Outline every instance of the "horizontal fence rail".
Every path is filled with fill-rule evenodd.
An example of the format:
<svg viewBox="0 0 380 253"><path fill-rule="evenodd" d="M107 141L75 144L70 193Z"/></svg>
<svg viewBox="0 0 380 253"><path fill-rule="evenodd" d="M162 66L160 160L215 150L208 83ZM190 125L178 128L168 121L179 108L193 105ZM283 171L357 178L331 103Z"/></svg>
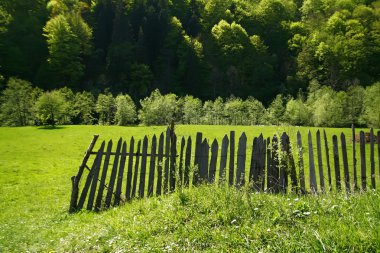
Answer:
<svg viewBox="0 0 380 253"><path fill-rule="evenodd" d="M202 133L197 133L194 143L191 137L178 139L172 127L165 132L153 137L149 140L147 136L137 142L133 137L128 141L120 138L115 146L112 140L102 142L98 150L93 151L99 136L95 135L84 157L77 174L72 177L72 191L69 211L73 212L83 209L99 211L130 201L131 199L164 195L174 191L179 187L196 186L203 183L213 183L239 188L248 187L255 192L309 194L323 194L333 191L344 191L347 195L354 191L363 191L376 188L376 181L380 180L380 131L375 135L372 128L368 134L361 132L357 135L352 126L352 140L347 139L343 133L339 136L333 135L330 142L324 132L317 131L314 139L311 131L304 139L298 131L293 144L285 131L281 136L275 135L271 138L266 138L262 135L254 138L251 144L247 142L247 137L244 132L236 138L234 130L225 135L220 144L216 138L211 142L204 138ZM347 147L348 141L352 141L352 149L350 153ZM92 155L93 161L91 167L87 165ZM348 159L352 153L352 164ZM376 155L377 157L377 178L376 175ZM357 155L357 144L359 151ZM377 156L375 151L377 145ZM369 153L369 164L367 158Z"/></svg>

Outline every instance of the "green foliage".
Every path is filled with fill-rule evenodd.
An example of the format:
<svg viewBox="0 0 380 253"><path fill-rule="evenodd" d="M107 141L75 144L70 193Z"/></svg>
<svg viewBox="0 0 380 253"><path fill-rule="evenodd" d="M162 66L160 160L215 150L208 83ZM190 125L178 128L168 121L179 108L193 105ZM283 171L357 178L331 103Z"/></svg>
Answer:
<svg viewBox="0 0 380 253"><path fill-rule="evenodd" d="M371 86L367 87L365 91L364 102L363 118L368 126L378 128L380 128L380 95L379 97L380 91L380 82L377 82Z"/></svg>
<svg viewBox="0 0 380 253"><path fill-rule="evenodd" d="M30 82L28 82L20 79L12 78L8 80L6 88L2 93L0 99L0 117L1 125L10 126L24 126L32 124L33 114L33 96L34 90Z"/></svg>
<svg viewBox="0 0 380 253"><path fill-rule="evenodd" d="M138 117L142 124L149 126L150 125L167 125L176 120L179 113L178 110L177 95L173 94L162 95L159 90L154 90L150 95L150 96L142 100L140 100L141 108L139 111Z"/></svg>
<svg viewBox="0 0 380 253"><path fill-rule="evenodd" d="M35 104L35 109L37 118L43 123L41 124L47 124L53 126L57 124L61 124L66 123L68 119L67 116L68 103L65 99L64 93L56 90L52 91L43 93L37 100Z"/></svg>
<svg viewBox="0 0 380 253"><path fill-rule="evenodd" d="M284 107L285 100L283 95L279 93L269 106L266 111L266 115L265 117L268 124L277 125L278 125L282 122L285 111L285 105Z"/></svg>
<svg viewBox="0 0 380 253"><path fill-rule="evenodd" d="M79 93L79 92L75 94L74 103L74 111L75 115L73 120L80 124L92 125L95 121L94 115L95 109L95 100L94 96L90 93L89 92L85 92Z"/></svg>
<svg viewBox="0 0 380 253"><path fill-rule="evenodd" d="M184 97L183 108L183 123L188 124L199 124L202 114L202 101L199 99L192 96L186 96Z"/></svg>
<svg viewBox="0 0 380 253"><path fill-rule="evenodd" d="M120 126L124 126L128 124L133 124L136 120L137 118L136 107L133 101L129 95L127 95L119 94L116 98L116 106L115 123Z"/></svg>
<svg viewBox="0 0 380 253"><path fill-rule="evenodd" d="M116 110L116 106L115 99L111 93L106 93L108 94L99 94L96 104L96 111L99 115L99 124L104 125L111 125L114 121L115 114Z"/></svg>
<svg viewBox="0 0 380 253"><path fill-rule="evenodd" d="M302 99L302 98L298 97L299 98L295 99L292 98L287 102L285 110L284 118L286 122L292 125L299 126L305 125L309 125L310 121L310 115L311 113L309 109L305 103Z"/></svg>

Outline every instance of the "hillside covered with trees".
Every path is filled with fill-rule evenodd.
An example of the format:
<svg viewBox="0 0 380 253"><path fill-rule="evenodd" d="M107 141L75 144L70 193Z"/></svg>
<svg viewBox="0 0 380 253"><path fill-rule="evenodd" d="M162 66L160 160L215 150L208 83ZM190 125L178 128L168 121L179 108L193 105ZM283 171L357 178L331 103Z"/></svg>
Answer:
<svg viewBox="0 0 380 253"><path fill-rule="evenodd" d="M300 112L308 112L301 106L300 101L312 112L322 114L335 106L335 113L347 118L343 122L335 118L319 120L290 120L295 124L307 124L340 126L360 122L359 118L364 119L364 101L379 101L380 91L376 82L380 81L380 1L360 0L174 0L28 0L20 1L2 0L0 4L0 92L2 89L2 125L26 125L22 120L8 119L13 114L6 110L16 98L9 94L19 83L28 86L23 80L31 83L35 92L25 91L34 111L38 111L38 102L43 90L61 100L70 101L76 99L84 104L98 100L109 95L115 98L119 93L128 94L128 101L142 107L146 97L158 88L162 94L172 93L182 98L188 95L196 97L205 102L201 107L209 107L208 101L229 101L239 97L245 101L255 100L268 109L282 95L284 109L288 102ZM347 102L356 106L355 118L346 115ZM312 106L311 100L321 102L326 108L318 110ZM62 122L84 123L95 122L87 119L76 120L70 119ZM101 118L102 113L96 112L96 122L105 122ZM380 118L378 111L375 106L375 118ZM108 111L114 111L116 107L109 105ZM105 119L109 123L116 123L115 119ZM227 119L225 123L232 123L237 120ZM363 120L361 124L376 125ZM278 115L277 123L284 119ZM60 88L66 92L57 93ZM23 92L21 88L18 97Z"/></svg>

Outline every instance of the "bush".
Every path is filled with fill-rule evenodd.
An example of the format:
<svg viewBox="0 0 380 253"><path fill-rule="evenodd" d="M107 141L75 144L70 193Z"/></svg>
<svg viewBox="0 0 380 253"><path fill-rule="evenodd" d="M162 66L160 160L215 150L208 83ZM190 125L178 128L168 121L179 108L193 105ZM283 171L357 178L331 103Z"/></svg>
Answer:
<svg viewBox="0 0 380 253"><path fill-rule="evenodd" d="M65 122L65 116L67 115L67 111L68 106L63 94L55 89L54 91L48 92L43 93L38 99L35 104L35 109L37 117L43 124L48 124L54 126L57 124L61 124Z"/></svg>
<svg viewBox="0 0 380 253"><path fill-rule="evenodd" d="M134 123L135 122L137 118L136 107L133 101L129 95L127 95L119 94L116 98L116 108L115 123L121 126L125 126L125 125Z"/></svg>

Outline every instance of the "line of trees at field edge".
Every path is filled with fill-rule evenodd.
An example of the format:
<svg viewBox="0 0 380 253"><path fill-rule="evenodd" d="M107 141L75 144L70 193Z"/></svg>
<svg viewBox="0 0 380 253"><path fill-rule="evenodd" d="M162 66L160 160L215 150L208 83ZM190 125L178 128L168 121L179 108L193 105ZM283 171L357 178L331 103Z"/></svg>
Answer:
<svg viewBox="0 0 380 253"><path fill-rule="evenodd" d="M115 97L109 92L100 93L96 96L89 92L84 91L75 93L67 87L50 91L44 91L40 88L34 87L29 82L14 78L10 78L0 97L0 126L13 126L71 124L130 125L134 124L153 125L166 125L173 121L180 124L241 125L275 125L286 124L304 126L344 127L352 124L380 128L380 81L365 88L358 86L352 86L346 91L334 91L331 87L320 85L316 80L310 83L306 95L300 91L296 97L279 95L271 102L267 108L258 100L253 97L249 97L245 100L232 96L225 100L219 97L214 100L203 101L190 95L179 97L172 93L164 95L158 90L154 90L149 97L140 100L138 106L128 94L120 94Z"/></svg>

